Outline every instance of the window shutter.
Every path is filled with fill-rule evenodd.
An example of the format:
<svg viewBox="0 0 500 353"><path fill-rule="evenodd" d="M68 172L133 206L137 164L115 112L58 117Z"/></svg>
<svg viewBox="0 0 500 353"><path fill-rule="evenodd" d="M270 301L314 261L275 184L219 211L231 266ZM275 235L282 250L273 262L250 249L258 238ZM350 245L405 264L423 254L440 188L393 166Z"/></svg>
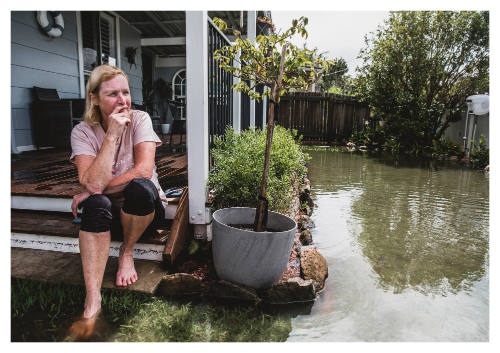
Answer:
<svg viewBox="0 0 500 353"><path fill-rule="evenodd" d="M106 19L102 17L101 16L100 21L101 51L102 59L102 63L104 64L108 64L109 62L109 57L112 56L111 49L111 27L110 22Z"/></svg>
<svg viewBox="0 0 500 353"><path fill-rule="evenodd" d="M84 70L85 76L88 76L93 69L98 65L97 55L98 41L96 29L98 25L97 20L96 14L93 12L83 11L81 12L82 32L83 56L84 62Z"/></svg>

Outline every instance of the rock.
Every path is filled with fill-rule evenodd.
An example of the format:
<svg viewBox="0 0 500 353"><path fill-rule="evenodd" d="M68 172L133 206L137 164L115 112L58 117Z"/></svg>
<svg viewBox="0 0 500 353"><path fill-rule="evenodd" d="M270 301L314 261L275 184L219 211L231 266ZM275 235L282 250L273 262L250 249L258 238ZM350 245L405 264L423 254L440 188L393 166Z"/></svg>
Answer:
<svg viewBox="0 0 500 353"><path fill-rule="evenodd" d="M306 178L304 177L302 186L299 191L299 210L303 213L310 216L312 214L312 210L314 206L314 203L311 197L311 188L310 181ZM299 212L295 213L296 214Z"/></svg>
<svg viewBox="0 0 500 353"><path fill-rule="evenodd" d="M306 280L311 280L314 282L316 290L321 290L324 286L325 279L328 275L328 268L326 260L314 247L308 247L302 249L300 256L302 278Z"/></svg>
<svg viewBox="0 0 500 353"><path fill-rule="evenodd" d="M214 297L228 299L234 299L246 301L259 302L261 300L258 295L256 290L250 287L222 280L213 283L206 294Z"/></svg>
<svg viewBox="0 0 500 353"><path fill-rule="evenodd" d="M306 245L308 245L312 243L312 235L310 230L306 229L300 233L300 238L301 244Z"/></svg>
<svg viewBox="0 0 500 353"><path fill-rule="evenodd" d="M280 279L280 281L285 281L291 278L300 276L300 260L299 258L302 245L300 241L300 232L295 234L294 242L292 246L292 249L287 266L285 270Z"/></svg>
<svg viewBox="0 0 500 353"><path fill-rule="evenodd" d="M156 294L162 296L175 296L193 294L202 292L202 280L196 276L192 274L184 273L176 273L169 275L165 275L162 279L158 287Z"/></svg>
<svg viewBox="0 0 500 353"><path fill-rule="evenodd" d="M300 232L295 233L294 242L292 246L292 251L294 250L299 253L300 253L302 246L302 244L300 240Z"/></svg>
<svg viewBox="0 0 500 353"><path fill-rule="evenodd" d="M306 178L303 179L303 184L301 189L300 190L300 195L305 194L310 194L311 188L310 181Z"/></svg>
<svg viewBox="0 0 500 353"><path fill-rule="evenodd" d="M312 280L304 280L298 276L276 284L275 284L269 289L261 293L261 297L264 302L270 304L283 304L297 302L313 301L316 297L314 284Z"/></svg>
<svg viewBox="0 0 500 353"><path fill-rule="evenodd" d="M315 225L308 215L299 215L296 220L297 221L298 229L300 230L309 229L313 229Z"/></svg>

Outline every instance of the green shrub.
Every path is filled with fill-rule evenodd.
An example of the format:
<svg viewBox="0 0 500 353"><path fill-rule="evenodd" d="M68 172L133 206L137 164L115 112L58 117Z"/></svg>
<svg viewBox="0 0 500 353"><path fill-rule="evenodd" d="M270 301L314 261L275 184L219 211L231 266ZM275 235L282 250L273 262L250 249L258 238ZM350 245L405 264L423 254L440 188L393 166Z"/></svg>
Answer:
<svg viewBox="0 0 500 353"><path fill-rule="evenodd" d="M487 140L484 134L480 134L479 145L476 145L474 140L471 141L472 144L470 156L470 162L473 168L483 169L485 167L489 164L489 150L486 145Z"/></svg>
<svg viewBox="0 0 500 353"><path fill-rule="evenodd" d="M353 142L357 146L365 146L369 149L372 149L383 146L385 140L385 136L383 128L378 125L374 128L369 127L371 126L366 126L364 130L357 131L353 132L352 136L350 137L349 141Z"/></svg>
<svg viewBox="0 0 500 353"><path fill-rule="evenodd" d="M433 154L442 155L444 154L450 156L456 156L460 157L463 156L463 151L461 146L457 143L452 140L448 140L448 139L443 138L438 141L437 140L433 140Z"/></svg>
<svg viewBox="0 0 500 353"><path fill-rule="evenodd" d="M266 132L260 129L243 131L238 134L228 127L224 137L216 139L212 154L214 166L210 172L208 183L209 188L213 191L213 208L218 209L228 207L256 207L261 184L264 162ZM290 189L295 178L300 182L306 171L305 163L308 157L301 149L299 144L295 142L296 131L291 132L283 127L277 126L274 131L271 153L267 194L269 202L269 209L282 212L287 209L291 201Z"/></svg>

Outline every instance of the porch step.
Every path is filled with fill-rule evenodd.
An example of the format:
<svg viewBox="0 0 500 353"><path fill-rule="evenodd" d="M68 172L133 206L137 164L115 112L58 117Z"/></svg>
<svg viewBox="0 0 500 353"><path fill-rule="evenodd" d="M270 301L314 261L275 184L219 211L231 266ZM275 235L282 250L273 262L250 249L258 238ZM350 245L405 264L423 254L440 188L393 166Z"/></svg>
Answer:
<svg viewBox="0 0 500 353"><path fill-rule="evenodd" d="M81 261L79 254L33 249L17 248L13 247L11 250L11 276L14 278L29 278L41 281L53 283L63 283L79 285L84 285ZM162 267L160 261L135 260L135 267L138 274L138 280L126 288L129 290L153 295L162 279L167 273ZM110 257L107 262L104 276L102 284L102 288L112 288L119 289L115 285L115 278L118 266L117 257Z"/></svg>
<svg viewBox="0 0 500 353"><path fill-rule="evenodd" d="M73 223L73 216L69 213L45 211L17 210L12 208L11 213L11 247L16 248L25 248L74 253L79 253L78 236L80 225ZM136 244L134 248L134 258L158 261L162 261L166 242L170 234L171 223L164 228L158 231L159 237L142 237ZM112 239L110 249L110 256L117 258L122 239Z"/></svg>
<svg viewBox="0 0 500 353"><path fill-rule="evenodd" d="M69 212L71 212L72 197L53 197L39 196L16 194L11 194L11 208L14 209L38 211ZM178 205L179 197L175 198L167 198L168 202L166 213L166 219L174 219Z"/></svg>

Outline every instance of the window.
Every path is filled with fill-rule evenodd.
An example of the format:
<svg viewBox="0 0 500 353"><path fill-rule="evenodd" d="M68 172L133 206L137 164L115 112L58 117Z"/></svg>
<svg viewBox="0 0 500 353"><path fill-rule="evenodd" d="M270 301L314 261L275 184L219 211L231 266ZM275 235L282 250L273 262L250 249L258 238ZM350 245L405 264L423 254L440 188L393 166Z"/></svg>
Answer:
<svg viewBox="0 0 500 353"><path fill-rule="evenodd" d="M177 107L180 111L180 117L185 120L186 116L186 109L185 105L186 101L186 83L187 85L186 76L186 70L181 68L174 76L172 82L173 87L172 94L172 99L178 102L183 104Z"/></svg>
<svg viewBox="0 0 500 353"><path fill-rule="evenodd" d="M88 11L81 11L82 36L83 60L85 84L93 68L102 64L108 64L114 66L117 64L116 59L117 55L116 40L116 27L114 17L104 13Z"/></svg>

